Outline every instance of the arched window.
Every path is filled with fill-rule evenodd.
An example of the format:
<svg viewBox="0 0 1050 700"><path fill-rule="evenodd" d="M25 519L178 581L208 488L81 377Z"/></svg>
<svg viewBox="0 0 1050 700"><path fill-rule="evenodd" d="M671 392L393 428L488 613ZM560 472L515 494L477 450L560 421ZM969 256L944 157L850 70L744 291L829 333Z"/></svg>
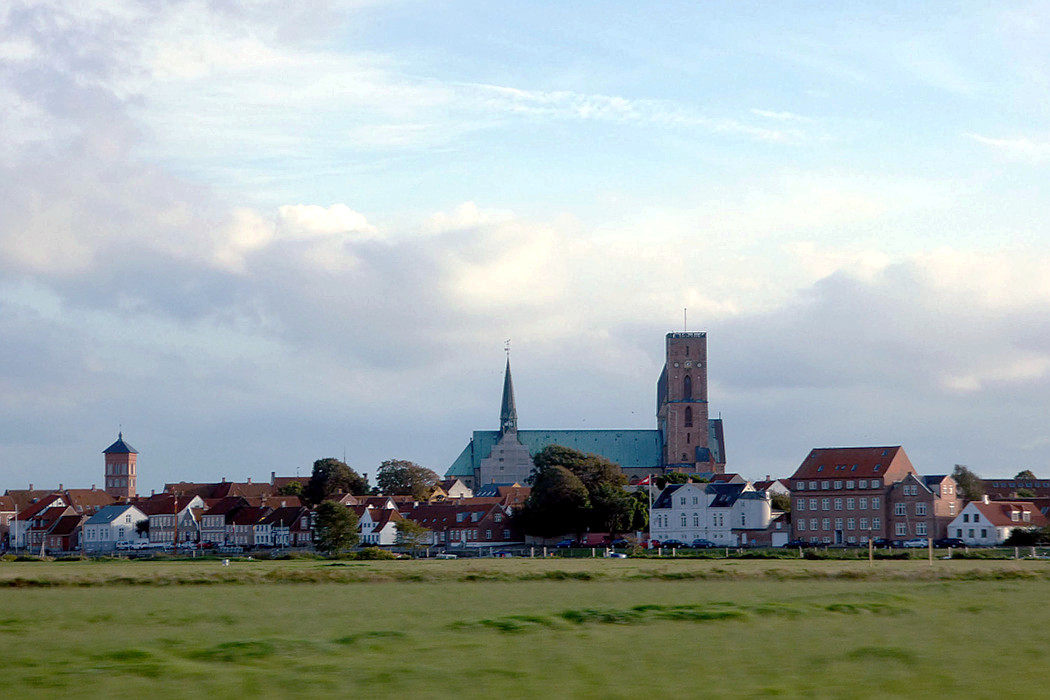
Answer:
<svg viewBox="0 0 1050 700"><path fill-rule="evenodd" d="M692 384L690 375L686 375L684 378L683 387L683 399L692 399Z"/></svg>
<svg viewBox="0 0 1050 700"><path fill-rule="evenodd" d="M691 444L691 433L688 433L687 431L687 444Z"/></svg>
<svg viewBox="0 0 1050 700"><path fill-rule="evenodd" d="M693 427L693 414L692 409L689 405L685 408L684 419L684 427L689 428Z"/></svg>

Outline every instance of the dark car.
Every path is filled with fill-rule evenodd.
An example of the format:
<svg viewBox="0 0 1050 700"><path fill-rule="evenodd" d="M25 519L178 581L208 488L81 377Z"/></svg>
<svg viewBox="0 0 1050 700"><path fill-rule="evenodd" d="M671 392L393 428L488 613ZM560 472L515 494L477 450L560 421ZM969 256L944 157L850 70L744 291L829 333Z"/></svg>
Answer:
<svg viewBox="0 0 1050 700"><path fill-rule="evenodd" d="M667 539L662 542L661 546L667 548L679 548L688 547L685 543L680 540L676 539Z"/></svg>
<svg viewBox="0 0 1050 700"><path fill-rule="evenodd" d="M572 539L564 539L555 544L555 548L561 549L565 549L578 547L578 543Z"/></svg>
<svg viewBox="0 0 1050 700"><path fill-rule="evenodd" d="M618 538L620 539L615 539L610 542L610 548L630 548L632 545L630 541L624 538Z"/></svg>
<svg viewBox="0 0 1050 700"><path fill-rule="evenodd" d="M707 539L697 538L692 541L692 548L703 549L714 548L718 546L713 542Z"/></svg>
<svg viewBox="0 0 1050 700"><path fill-rule="evenodd" d="M807 541L799 539L795 539L787 542L782 547L789 548L803 547L807 547L810 545Z"/></svg>
<svg viewBox="0 0 1050 700"><path fill-rule="evenodd" d="M937 548L960 547L965 547L967 546L964 540L957 538L941 538L934 541L934 546Z"/></svg>
<svg viewBox="0 0 1050 700"><path fill-rule="evenodd" d="M873 543L875 547L892 547L896 546L893 540L883 538L876 538Z"/></svg>

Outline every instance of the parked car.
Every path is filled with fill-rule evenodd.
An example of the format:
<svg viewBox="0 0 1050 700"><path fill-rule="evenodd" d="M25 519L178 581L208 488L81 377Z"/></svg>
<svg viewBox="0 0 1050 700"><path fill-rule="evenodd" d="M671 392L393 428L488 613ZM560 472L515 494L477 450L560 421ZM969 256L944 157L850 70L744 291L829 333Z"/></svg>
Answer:
<svg viewBox="0 0 1050 700"><path fill-rule="evenodd" d="M959 547L965 547L967 546L964 540L957 538L941 538L934 541L934 546L938 548Z"/></svg>
<svg viewBox="0 0 1050 700"><path fill-rule="evenodd" d="M439 553L435 555L435 559L458 559L458 555L451 553Z"/></svg>
<svg viewBox="0 0 1050 700"><path fill-rule="evenodd" d="M626 558L629 556L625 553L621 552L608 552L606 555L607 558Z"/></svg>
<svg viewBox="0 0 1050 700"><path fill-rule="evenodd" d="M506 550L501 550L493 552L493 556L497 558L509 558L513 557L513 552Z"/></svg>
<svg viewBox="0 0 1050 700"><path fill-rule="evenodd" d="M615 548L630 548L632 545L630 541L624 538L620 538L610 541L610 547Z"/></svg>
<svg viewBox="0 0 1050 700"><path fill-rule="evenodd" d="M884 538L876 538L874 541L874 547L891 547L896 546L892 540Z"/></svg>
<svg viewBox="0 0 1050 700"><path fill-rule="evenodd" d="M680 540L672 538L663 541L661 545L662 547L675 549L676 548L683 548L688 546Z"/></svg>
<svg viewBox="0 0 1050 700"><path fill-rule="evenodd" d="M555 548L561 549L565 549L578 547L578 544L575 540L566 538L562 540L555 544Z"/></svg>
<svg viewBox="0 0 1050 700"><path fill-rule="evenodd" d="M701 538L697 538L692 541L692 547L700 549L716 548L718 545L712 541L705 539Z"/></svg>
<svg viewBox="0 0 1050 700"><path fill-rule="evenodd" d="M927 547L928 543L927 538L914 538L903 541L901 544L902 547L907 548L920 548Z"/></svg>
<svg viewBox="0 0 1050 700"><path fill-rule="evenodd" d="M782 546L786 548L808 547L810 545L807 541L800 539L795 539L787 542Z"/></svg>

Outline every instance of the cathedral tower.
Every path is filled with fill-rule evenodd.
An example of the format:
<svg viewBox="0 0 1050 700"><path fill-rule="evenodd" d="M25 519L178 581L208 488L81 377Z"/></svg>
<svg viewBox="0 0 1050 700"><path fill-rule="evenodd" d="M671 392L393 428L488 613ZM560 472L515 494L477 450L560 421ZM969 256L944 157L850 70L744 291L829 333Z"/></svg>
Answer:
<svg viewBox="0 0 1050 700"><path fill-rule="evenodd" d="M117 498L132 498L137 495L136 486L137 470L136 465L138 452L123 440L121 431L118 435L118 440L104 450L105 460L105 492Z"/></svg>
<svg viewBox="0 0 1050 700"><path fill-rule="evenodd" d="M496 442L488 456L480 460L473 487L476 490L486 485L495 484L509 485L515 483L525 485L534 466L529 449L521 443L518 436L516 407L509 360L508 357L505 372L500 414L500 426Z"/></svg>
<svg viewBox="0 0 1050 700"><path fill-rule="evenodd" d="M664 465L668 470L687 472L722 472L725 467L710 449L709 418L707 380L707 359L706 332L674 332L666 334L666 356L664 369L658 382L657 420L659 429L662 434Z"/></svg>

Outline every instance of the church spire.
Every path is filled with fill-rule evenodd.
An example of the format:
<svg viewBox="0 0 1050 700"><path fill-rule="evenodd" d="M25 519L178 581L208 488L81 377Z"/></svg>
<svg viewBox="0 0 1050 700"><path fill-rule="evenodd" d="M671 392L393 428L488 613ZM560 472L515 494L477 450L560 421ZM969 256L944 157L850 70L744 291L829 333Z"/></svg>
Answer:
<svg viewBox="0 0 1050 700"><path fill-rule="evenodd" d="M517 417L509 359L508 355L505 373L501 406L500 423L500 434L510 432L517 433Z"/></svg>

